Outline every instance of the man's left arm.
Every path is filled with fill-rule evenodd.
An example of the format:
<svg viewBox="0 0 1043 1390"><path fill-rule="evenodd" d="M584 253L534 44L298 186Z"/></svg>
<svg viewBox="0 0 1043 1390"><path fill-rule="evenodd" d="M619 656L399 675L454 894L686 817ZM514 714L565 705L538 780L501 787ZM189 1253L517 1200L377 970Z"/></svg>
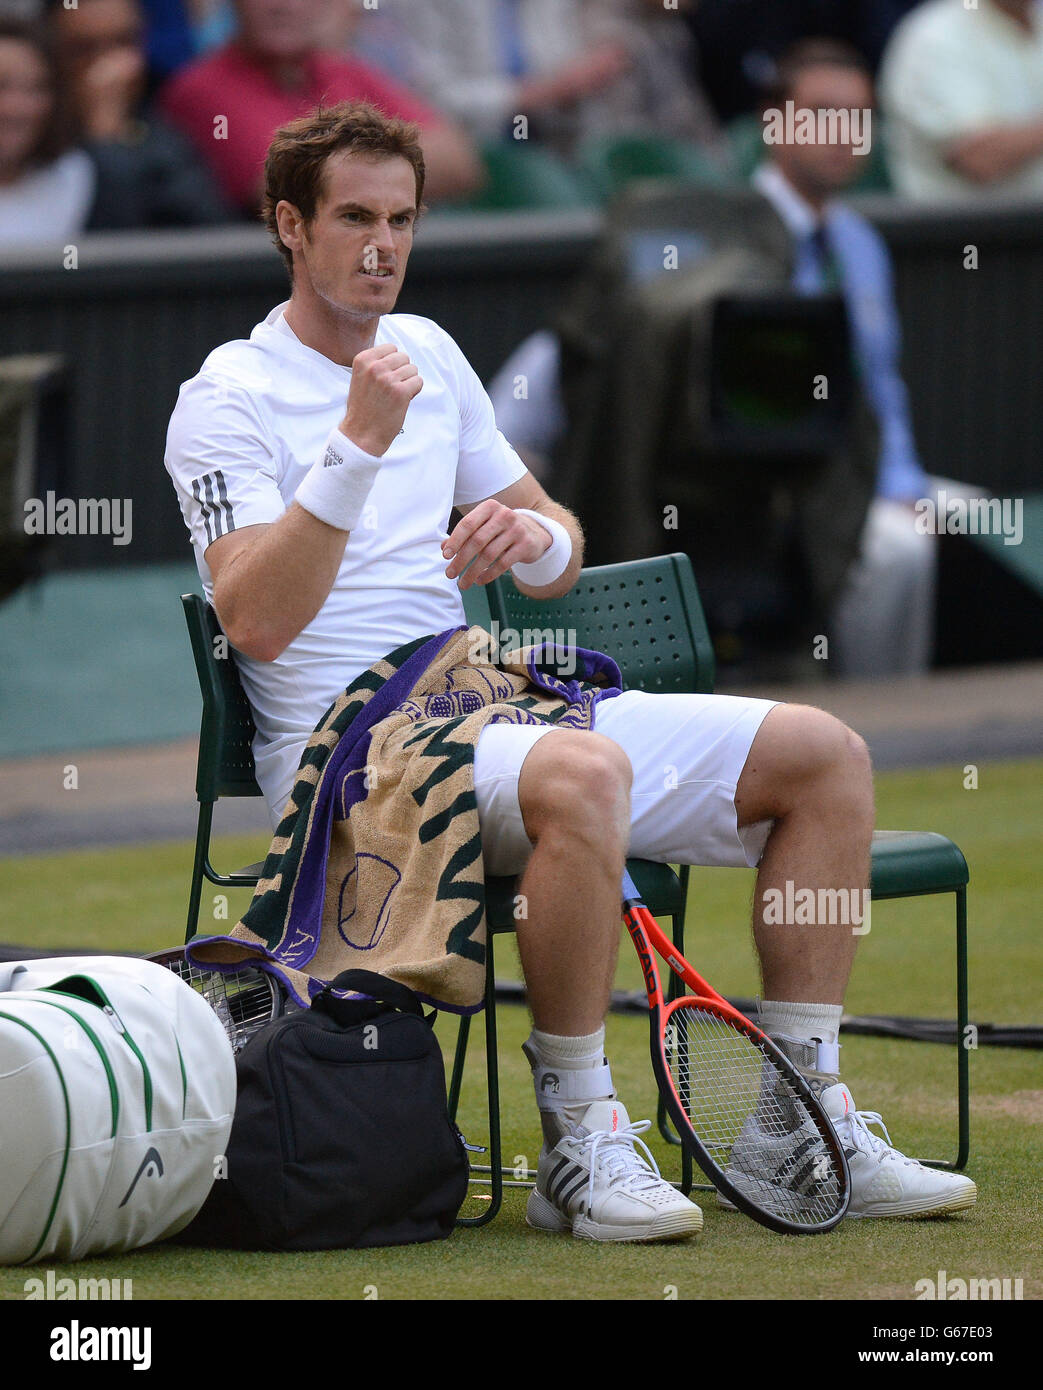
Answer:
<svg viewBox="0 0 1043 1390"><path fill-rule="evenodd" d="M567 509L552 500L532 475L528 473L503 490L477 503L457 506L463 516L441 547L448 562L446 573L449 578L458 578L461 589L490 582L510 569L520 591L533 598L559 597L574 586L583 564L583 535L577 519Z"/></svg>

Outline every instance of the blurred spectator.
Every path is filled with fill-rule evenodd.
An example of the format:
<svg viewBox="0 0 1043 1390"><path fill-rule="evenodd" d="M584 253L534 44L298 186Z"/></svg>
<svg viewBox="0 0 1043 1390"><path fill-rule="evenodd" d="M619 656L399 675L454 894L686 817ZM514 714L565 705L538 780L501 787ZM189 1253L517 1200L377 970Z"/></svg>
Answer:
<svg viewBox="0 0 1043 1390"><path fill-rule="evenodd" d="M660 0L423 0L381 0L382 27L371 24L365 11L358 30L364 41L389 46L389 20L397 36L397 67L409 70L415 87L466 125L478 141L493 142L514 135L513 118L523 114L528 120L528 135L568 156L586 136L651 131L712 146L720 139L717 123L693 75L694 62L689 34L677 10L665 11Z"/></svg>
<svg viewBox="0 0 1043 1390"><path fill-rule="evenodd" d="M891 259L881 235L863 218L835 198L858 177L860 159L853 143L799 143L795 141L771 146L771 158L754 173L754 183L774 207L791 234L794 251L793 287L809 294L836 287L845 297L862 387L877 418L880 434L876 495L870 507L857 558L834 610L831 626L833 665L838 674L865 676L926 671L932 647L936 554L935 537L917 531L913 506L932 486L917 456L907 390L900 373L901 331L894 298ZM856 50L836 41L811 39L797 45L781 58L772 101L779 110L792 100L794 110L872 112L873 92L868 69Z"/></svg>
<svg viewBox="0 0 1043 1390"><path fill-rule="evenodd" d="M27 23L0 20L0 247L46 242L65 242L84 228L92 204L95 184L95 169L86 153L71 148L72 130L61 100L57 66L53 51L44 33Z"/></svg>
<svg viewBox="0 0 1043 1390"><path fill-rule="evenodd" d="M144 42L144 16L137 0L80 0L72 10L57 2L51 9L51 24L63 77L85 149L95 165L97 181L89 229L120 229L214 224L225 221L232 215L190 147L179 134L144 108L147 64Z"/></svg>
<svg viewBox="0 0 1043 1390"><path fill-rule="evenodd" d="M176 74L161 92L161 106L170 119L190 140L212 170L229 199L246 212L257 210L265 155L273 133L282 124L322 104L347 99L369 101L387 113L420 124L427 171L426 193L431 200L468 194L480 178L480 165L464 133L382 73L352 57L335 54L320 47L334 31L345 41L356 23L357 11L342 0L237 0L239 37Z"/></svg>
<svg viewBox="0 0 1043 1390"><path fill-rule="evenodd" d="M881 103L888 119L890 167L897 191L927 201L980 194L1043 196L1043 16L1035 0L981 0L971 9L961 0L930 0L898 26L887 52L881 74Z"/></svg>
<svg viewBox="0 0 1043 1390"><path fill-rule="evenodd" d="M932 650L936 557L936 538L917 529L914 502L944 486L950 497L966 493L961 484L927 476L917 454L906 387L900 373L901 333L894 297L890 257L882 238L865 219L836 199L857 178L860 161L853 143L793 143L771 146L771 158L757 170L753 180L788 229L793 247L793 288L811 294L834 288L845 296L862 388L878 423L880 439L876 489L861 539L859 552L830 620L832 670L841 675L864 677L926 671ZM544 468L565 427L556 337L541 332L522 343L488 386L500 428L531 465ZM773 100L780 110L791 100L796 110L870 111L874 97L868 69L857 51L839 41L806 40L781 57ZM515 381L525 376L525 398L516 398ZM821 544L829 547L832 538L823 534Z"/></svg>

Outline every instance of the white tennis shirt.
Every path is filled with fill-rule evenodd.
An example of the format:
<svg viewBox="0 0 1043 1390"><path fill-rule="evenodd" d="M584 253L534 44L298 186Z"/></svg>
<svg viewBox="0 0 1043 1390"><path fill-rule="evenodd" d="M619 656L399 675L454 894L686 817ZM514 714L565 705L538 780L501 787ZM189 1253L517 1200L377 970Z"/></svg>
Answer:
<svg viewBox="0 0 1043 1390"><path fill-rule="evenodd" d="M431 320L397 313L380 318L375 344L392 343L409 354L425 385L408 407L402 432L387 450L358 527L350 534L336 579L320 612L274 662L261 662L237 652L236 663L258 727L254 750L258 781L276 825L309 735L337 695L376 660L403 643L463 623L465 613L456 580L447 579L441 550L453 505L482 501L524 476L526 467L496 427L493 408L478 378L453 340ZM230 342L210 353L196 377L182 385L168 431L165 457L191 537L204 593L212 603L213 587L205 556L209 544L230 531L277 520L289 506L305 474L323 452L328 434L343 418L352 372L302 344L285 322L283 303L253 330L249 339Z"/></svg>

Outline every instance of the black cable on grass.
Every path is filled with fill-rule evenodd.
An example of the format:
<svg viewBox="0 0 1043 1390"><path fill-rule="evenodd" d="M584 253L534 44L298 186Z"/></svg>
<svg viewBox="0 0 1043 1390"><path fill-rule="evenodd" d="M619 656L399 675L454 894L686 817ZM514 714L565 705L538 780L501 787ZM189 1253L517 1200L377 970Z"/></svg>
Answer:
<svg viewBox="0 0 1043 1390"><path fill-rule="evenodd" d="M844 1014L841 1021L841 1031L853 1035L889 1037L954 1045L957 1040L957 1023L953 1020L903 1016L856 1016ZM998 1046L1036 1049L1043 1048L1043 1027L1032 1025L1000 1025L989 1023L974 1023L977 1046ZM647 997L643 991L613 990L609 1010L614 1013L648 1015ZM497 1003L523 1003L526 997L524 985L517 982L496 982ZM756 1000L729 997L728 1002L748 1017L755 1018Z"/></svg>

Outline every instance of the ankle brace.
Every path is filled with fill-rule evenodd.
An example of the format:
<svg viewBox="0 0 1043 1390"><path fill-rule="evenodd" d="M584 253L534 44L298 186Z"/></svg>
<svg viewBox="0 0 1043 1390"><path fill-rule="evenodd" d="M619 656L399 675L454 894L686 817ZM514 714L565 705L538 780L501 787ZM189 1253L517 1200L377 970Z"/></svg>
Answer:
<svg viewBox="0 0 1043 1390"><path fill-rule="evenodd" d="M778 1034L770 1034L771 1039L794 1065L817 1096L825 1089L839 1082L839 1044L835 1042L826 1042L816 1039L807 1040Z"/></svg>
<svg viewBox="0 0 1043 1390"><path fill-rule="evenodd" d="M615 1098L610 1067L607 1060L595 1068L569 1069L533 1064L533 1076L538 1106L541 1111L562 1111L578 1105L583 1108L595 1100Z"/></svg>

